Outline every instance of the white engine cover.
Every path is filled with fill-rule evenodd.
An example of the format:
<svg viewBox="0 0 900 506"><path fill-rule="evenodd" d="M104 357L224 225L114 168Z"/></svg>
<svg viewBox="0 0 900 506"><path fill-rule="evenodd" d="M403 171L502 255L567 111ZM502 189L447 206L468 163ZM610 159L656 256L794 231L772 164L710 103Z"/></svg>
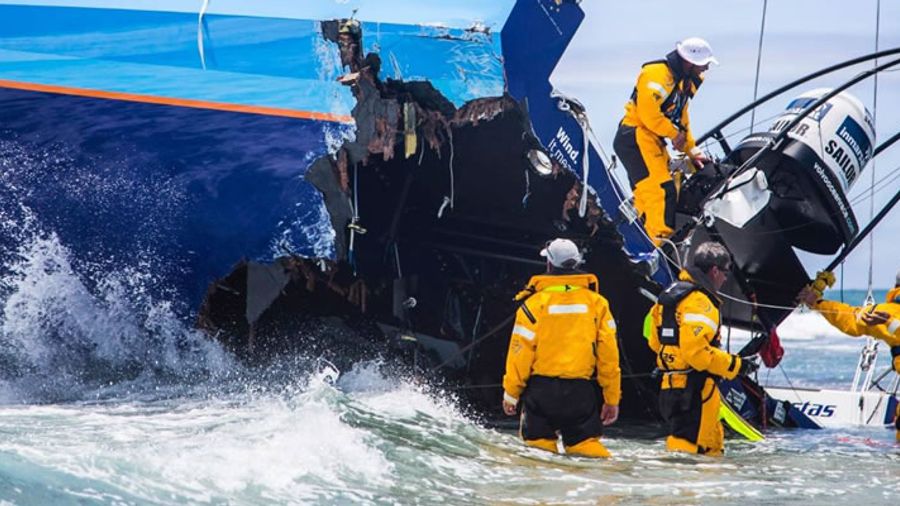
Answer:
<svg viewBox="0 0 900 506"><path fill-rule="evenodd" d="M805 144L816 153L840 182L844 195L851 188L873 155L874 147L874 128L870 113L857 98L846 92L841 92L807 116L788 133L789 137ZM821 88L804 93L790 102L783 114L778 117L768 130L773 133L780 132L808 106L832 90L825 88Z"/></svg>

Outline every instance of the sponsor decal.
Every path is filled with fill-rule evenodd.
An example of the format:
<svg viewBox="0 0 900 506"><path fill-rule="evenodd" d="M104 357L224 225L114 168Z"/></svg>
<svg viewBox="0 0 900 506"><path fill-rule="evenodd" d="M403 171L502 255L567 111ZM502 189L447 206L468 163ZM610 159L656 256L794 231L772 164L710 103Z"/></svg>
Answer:
<svg viewBox="0 0 900 506"><path fill-rule="evenodd" d="M537 0L538 4L559 35L563 35L563 31L556 22L551 12L552 11L558 13L561 7L561 1L557 0Z"/></svg>
<svg viewBox="0 0 900 506"><path fill-rule="evenodd" d="M726 395L726 401L732 406L734 410L740 412L744 405L746 401L747 396L746 394L733 389L730 389Z"/></svg>
<svg viewBox="0 0 900 506"><path fill-rule="evenodd" d="M779 423L784 424L786 416L786 411L785 406L783 402L776 402L774 412L772 416L773 420Z"/></svg>
<svg viewBox="0 0 900 506"><path fill-rule="evenodd" d="M825 147L825 152L831 156L841 169L846 178L848 186L853 183L861 170L872 157L873 149L868 137L861 127L852 117L847 116L837 130L836 137L843 142L833 139L828 141ZM851 161L850 154L854 155L856 164Z"/></svg>
<svg viewBox="0 0 900 506"><path fill-rule="evenodd" d="M803 403L797 402L791 404L807 416L818 417L833 417L837 408L837 405L827 405L811 403L807 401Z"/></svg>
<svg viewBox="0 0 900 506"><path fill-rule="evenodd" d="M827 169L823 168L817 161L814 164L814 169L824 183L832 197L837 204L847 224L848 229L852 235L855 235L857 231L853 218L842 197L842 195L835 187L827 173Z"/></svg>
<svg viewBox="0 0 900 506"><path fill-rule="evenodd" d="M810 128L810 124L806 122L806 118L793 127L789 133L801 137L805 137ZM793 121L793 117L789 117L785 118L782 118L778 120L770 127L769 132L773 133L777 133L785 128Z"/></svg>
<svg viewBox="0 0 900 506"><path fill-rule="evenodd" d="M832 139L827 142L825 146L825 154L830 155L833 160L841 171L847 186L849 187L855 179L858 172L857 168L851 159L850 153L840 146L836 140Z"/></svg>
<svg viewBox="0 0 900 506"><path fill-rule="evenodd" d="M789 103L786 109L786 113L798 114L805 110L808 107L819 99L815 97L805 97L801 98L797 98ZM828 113L831 109L832 105L829 101L817 107L819 108L806 117L816 121L821 121Z"/></svg>
<svg viewBox="0 0 900 506"><path fill-rule="evenodd" d="M574 165L578 163L578 158L581 153L580 150L576 149L573 144L571 138L562 126L560 126L555 137L548 143L547 148L550 154L551 158L555 159L566 168L570 170L574 170Z"/></svg>

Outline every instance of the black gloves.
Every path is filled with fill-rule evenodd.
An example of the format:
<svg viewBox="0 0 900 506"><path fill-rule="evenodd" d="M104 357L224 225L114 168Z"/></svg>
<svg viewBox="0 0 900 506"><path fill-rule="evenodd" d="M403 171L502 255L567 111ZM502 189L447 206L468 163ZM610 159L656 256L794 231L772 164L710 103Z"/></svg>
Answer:
<svg viewBox="0 0 900 506"><path fill-rule="evenodd" d="M741 365L737 375L742 375L746 376L751 374L757 371L759 367L759 364L753 361L748 358L741 358Z"/></svg>

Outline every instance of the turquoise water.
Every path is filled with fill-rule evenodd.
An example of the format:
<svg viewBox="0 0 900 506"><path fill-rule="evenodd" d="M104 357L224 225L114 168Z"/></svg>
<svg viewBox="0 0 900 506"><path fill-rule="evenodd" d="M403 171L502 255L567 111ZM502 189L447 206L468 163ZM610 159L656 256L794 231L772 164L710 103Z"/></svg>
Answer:
<svg viewBox="0 0 900 506"><path fill-rule="evenodd" d="M840 301L854 306L861 305L865 302L868 292L867 290L853 289L842 290L838 288L825 291L825 299ZM884 289L872 289L872 296L876 303L884 302L888 290Z"/></svg>

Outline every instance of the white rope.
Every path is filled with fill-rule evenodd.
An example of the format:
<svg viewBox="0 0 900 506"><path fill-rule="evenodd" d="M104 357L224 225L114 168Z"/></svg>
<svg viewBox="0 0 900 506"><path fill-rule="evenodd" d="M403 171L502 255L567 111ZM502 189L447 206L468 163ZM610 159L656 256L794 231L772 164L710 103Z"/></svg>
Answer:
<svg viewBox="0 0 900 506"><path fill-rule="evenodd" d="M765 22L766 18L767 0L763 0L763 7L759 40L754 88L753 102L756 102L758 94L758 88L761 65L761 55L763 43ZM751 117L750 130L753 130L755 123L755 105L751 111Z"/></svg>
<svg viewBox="0 0 900 506"><path fill-rule="evenodd" d="M590 168L589 170L590 139L588 135L589 124L585 113L581 113L580 118L576 118L582 127L583 139L583 185L581 198L579 206L579 217L583 218L586 216L588 195L589 180Z"/></svg>
<svg viewBox="0 0 900 506"><path fill-rule="evenodd" d="M199 12L198 21L197 38L198 50L201 62L202 69L206 70L203 36L203 19L208 7L210 0L204 0Z"/></svg>
<svg viewBox="0 0 900 506"><path fill-rule="evenodd" d="M350 229L350 236L348 248L349 255L354 270L354 274L356 274L356 265L354 253L355 243L355 237L358 232L361 234L366 232L358 226L359 219L358 196L358 165L354 165L353 170L354 175L353 188L353 198L351 203L352 209L351 223L349 227Z"/></svg>
<svg viewBox="0 0 900 506"><path fill-rule="evenodd" d="M454 207L455 199L455 188L454 165L454 156L455 154L453 136L452 131L452 127L448 127L448 135L450 146L449 171L450 171L450 195L449 197L450 201L450 205L451 211Z"/></svg>
<svg viewBox="0 0 900 506"><path fill-rule="evenodd" d="M723 298L742 304L750 306L793 311L799 306L786 306L762 303L760 302L753 302L738 298L721 291L717 291L716 293ZM856 314L858 311L826 310L813 308L809 308L821 314Z"/></svg>
<svg viewBox="0 0 900 506"><path fill-rule="evenodd" d="M675 264L678 268L680 270L684 268L680 255L678 251L678 245L670 239L666 238L660 238L662 242L666 243L672 246L675 255L675 259L677 263Z"/></svg>
<svg viewBox="0 0 900 506"><path fill-rule="evenodd" d="M447 128L450 150L449 165L449 179L450 187L449 196L445 195L441 205L437 213L437 217L438 219L442 218L444 211L448 206L452 210L454 206L455 192L455 184L453 163L454 161L454 149L452 127Z"/></svg>
<svg viewBox="0 0 900 506"><path fill-rule="evenodd" d="M444 196L442 203L437 213L437 217L438 219L442 218L444 212L447 207L450 203L451 202L449 197L448 196Z"/></svg>
<svg viewBox="0 0 900 506"><path fill-rule="evenodd" d="M722 297L729 300L751 306L775 309L788 310L792 311L797 308L793 306L785 306L761 303L759 302L753 302L738 298L727 294L721 291L717 291L717 294Z"/></svg>

